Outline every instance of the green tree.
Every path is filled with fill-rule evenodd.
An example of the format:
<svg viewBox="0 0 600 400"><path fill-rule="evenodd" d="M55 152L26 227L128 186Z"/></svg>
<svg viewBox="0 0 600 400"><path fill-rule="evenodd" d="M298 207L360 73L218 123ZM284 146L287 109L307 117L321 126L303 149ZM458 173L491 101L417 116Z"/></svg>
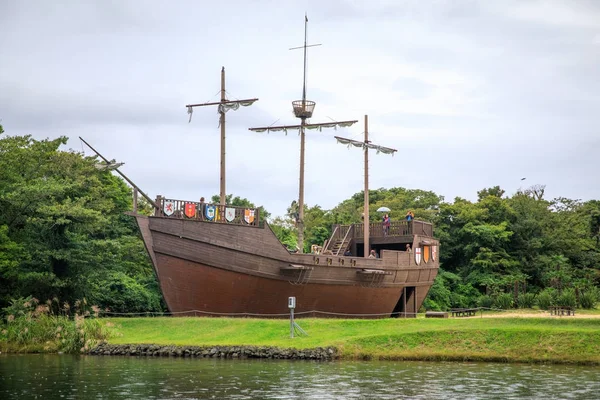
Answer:
<svg viewBox="0 0 600 400"><path fill-rule="evenodd" d="M0 301L4 306L9 299L32 295L42 300L56 298L71 302L81 298L98 299L107 286L102 283L112 278L117 270L143 284L149 295L158 296L157 287L148 281L148 275L155 281L151 267L133 219L123 214L131 207L131 191L124 182L107 171L101 171L95 168L96 159L73 152L59 150L60 146L66 144L67 138L36 140L27 135L0 138L0 208L4 211L0 215L0 244L9 250L7 258L3 263L10 273L2 274L3 285L0 289Z"/></svg>

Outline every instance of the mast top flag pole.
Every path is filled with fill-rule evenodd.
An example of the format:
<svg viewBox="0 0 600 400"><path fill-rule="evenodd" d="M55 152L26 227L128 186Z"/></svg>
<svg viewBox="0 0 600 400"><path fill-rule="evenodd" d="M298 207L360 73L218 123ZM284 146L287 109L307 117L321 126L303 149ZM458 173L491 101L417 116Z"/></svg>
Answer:
<svg viewBox="0 0 600 400"><path fill-rule="evenodd" d="M272 132L283 131L287 133L287 129L299 129L300 139L300 163L299 186L298 209L298 216L296 220L296 224L298 231L298 251L303 254L304 242L304 184L305 150L305 129L317 129L320 131L324 128L333 128L350 126L358 121L347 121L324 123L309 124L305 121L312 117L316 102L306 99L307 91L306 79L307 55L307 48L310 47L320 46L322 44L307 44L307 29L308 19L305 13L304 46L290 48L290 50L303 49L303 60L304 64L303 73L303 81L302 96L301 100L296 100L292 101L292 105L295 116L301 120L299 125L287 125L253 128L249 128L250 131L261 132Z"/></svg>

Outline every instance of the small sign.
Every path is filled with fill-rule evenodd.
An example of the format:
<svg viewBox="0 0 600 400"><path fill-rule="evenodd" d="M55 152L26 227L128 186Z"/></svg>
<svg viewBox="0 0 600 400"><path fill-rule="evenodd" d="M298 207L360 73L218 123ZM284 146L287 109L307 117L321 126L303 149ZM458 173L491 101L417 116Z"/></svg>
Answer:
<svg viewBox="0 0 600 400"><path fill-rule="evenodd" d="M296 298L294 297L289 297L288 300L288 307L291 309L295 308L296 304Z"/></svg>

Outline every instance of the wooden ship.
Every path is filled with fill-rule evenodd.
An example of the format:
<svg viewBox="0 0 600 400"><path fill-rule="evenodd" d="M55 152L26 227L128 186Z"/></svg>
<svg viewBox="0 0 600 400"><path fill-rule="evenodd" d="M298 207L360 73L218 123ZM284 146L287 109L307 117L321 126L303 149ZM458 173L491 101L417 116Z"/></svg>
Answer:
<svg viewBox="0 0 600 400"><path fill-rule="evenodd" d="M438 272L439 262L439 243L433 237L431 224L421 221L392 221L387 232L381 222L334 226L332 236L317 252L309 254L293 253L280 243L266 221L261 220L259 210L169 199L159 196L154 216L135 215L169 311L177 315L205 315L283 317L288 315L287 301L290 296L296 297L296 316L307 315L322 317L355 317L360 318L415 317ZM378 254L379 258L364 257L364 228L370 232L369 246Z"/></svg>
<svg viewBox="0 0 600 400"><path fill-rule="evenodd" d="M396 150L376 145L368 140L368 119L365 115L365 141L356 141L335 136L338 142L364 150L365 176L364 223L333 226L331 237L321 246L313 246L310 254L303 254L304 150L305 129L349 126L358 121L307 123L306 119L311 118L316 103L306 100L306 48L306 23L305 19L304 60L304 82L302 99L292 102L295 115L302 120L299 125L249 128L254 131L298 129L300 136L300 182L297 223L299 238L299 251L291 251L281 243L257 209L238 207L225 204L225 112L240 105L250 105L258 99L231 101L225 98L224 68L221 72L221 102L186 105L191 117L192 107L219 104L221 135L221 188L219 204L174 199L162 196L151 199L123 174L116 169L134 188L134 210L132 214L136 219L168 309L173 315L285 317L289 316L288 297L296 297L296 316L364 318L415 317L437 275L439 266L439 242L433 236L433 225L423 221L397 220L385 225L381 222L369 222L368 155L370 149L393 154ZM154 215L148 216L137 213L137 195L138 191L154 206ZM368 257L373 249L377 257ZM88 144L99 156L108 161Z"/></svg>

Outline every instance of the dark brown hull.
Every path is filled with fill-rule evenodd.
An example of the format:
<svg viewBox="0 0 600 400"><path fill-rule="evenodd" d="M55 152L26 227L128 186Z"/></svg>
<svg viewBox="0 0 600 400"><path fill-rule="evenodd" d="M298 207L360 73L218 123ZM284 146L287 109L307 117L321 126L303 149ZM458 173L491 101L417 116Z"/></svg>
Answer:
<svg viewBox="0 0 600 400"><path fill-rule="evenodd" d="M404 252L386 251L377 259L300 254L290 254L280 243L268 227L262 228L157 217L145 217L137 215L137 220L156 271L165 300L170 311L177 315L219 315L273 317L289 316L288 297L296 297L296 314L302 314L326 317L351 317L374 318L388 317L393 314L401 316L414 316L420 307L438 271L438 263L431 261L418 266L410 262L412 255Z"/></svg>

